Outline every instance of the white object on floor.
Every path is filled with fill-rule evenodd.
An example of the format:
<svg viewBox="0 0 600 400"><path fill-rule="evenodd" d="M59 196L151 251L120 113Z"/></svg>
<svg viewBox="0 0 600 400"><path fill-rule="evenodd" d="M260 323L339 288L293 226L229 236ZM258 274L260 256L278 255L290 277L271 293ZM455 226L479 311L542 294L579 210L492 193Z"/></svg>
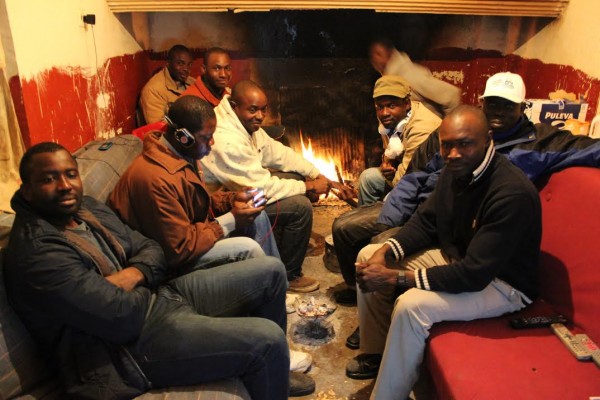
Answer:
<svg viewBox="0 0 600 400"><path fill-rule="evenodd" d="M286 294L286 310L287 314L294 313L295 311L295 303L298 297L298 295L294 294Z"/></svg>
<svg viewBox="0 0 600 400"><path fill-rule="evenodd" d="M312 363L312 358L310 354L304 352L292 350L290 348L290 372L296 372L303 373L307 371L311 367Z"/></svg>

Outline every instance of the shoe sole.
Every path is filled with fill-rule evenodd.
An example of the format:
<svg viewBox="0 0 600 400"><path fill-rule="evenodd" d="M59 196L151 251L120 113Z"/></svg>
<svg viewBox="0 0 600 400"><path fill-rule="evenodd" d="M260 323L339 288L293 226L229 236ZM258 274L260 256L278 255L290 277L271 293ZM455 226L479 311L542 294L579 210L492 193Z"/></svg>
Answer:
<svg viewBox="0 0 600 400"><path fill-rule="evenodd" d="M294 288L293 287L289 287L288 290L289 292L302 293L306 293L315 291L319 289L320 285L321 284L317 283L315 284L310 286Z"/></svg>
<svg viewBox="0 0 600 400"><path fill-rule="evenodd" d="M357 380L361 380L372 379L377 377L378 371L374 373L354 373L347 371L346 372L346 376L352 379Z"/></svg>

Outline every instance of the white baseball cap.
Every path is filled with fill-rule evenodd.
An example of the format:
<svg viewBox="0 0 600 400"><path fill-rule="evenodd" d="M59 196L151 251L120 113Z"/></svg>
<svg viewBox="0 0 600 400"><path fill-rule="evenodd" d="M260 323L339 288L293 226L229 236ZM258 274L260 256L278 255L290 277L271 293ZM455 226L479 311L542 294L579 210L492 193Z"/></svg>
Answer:
<svg viewBox="0 0 600 400"><path fill-rule="evenodd" d="M515 103L522 103L525 99L525 86L523 80L520 75L509 72L501 72L492 76L487 80L484 94L479 98L494 97L500 97Z"/></svg>

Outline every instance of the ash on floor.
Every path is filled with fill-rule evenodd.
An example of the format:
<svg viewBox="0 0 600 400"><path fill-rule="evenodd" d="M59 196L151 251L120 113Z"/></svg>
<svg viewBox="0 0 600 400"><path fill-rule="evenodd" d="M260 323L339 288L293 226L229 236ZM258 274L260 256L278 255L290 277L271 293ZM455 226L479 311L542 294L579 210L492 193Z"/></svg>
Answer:
<svg viewBox="0 0 600 400"><path fill-rule="evenodd" d="M345 346L345 341L358 325L357 308L338 305L336 310L327 319L335 333L325 344L316 345L300 344L293 340L293 329L289 329L301 319L296 313L288 314L288 340L292 349L309 352L313 358L313 366L308 373L316 381L316 390L312 395L296 398L303 400L368 400L375 380L354 380L346 377L345 372L346 363L353 357L359 354L360 350L351 350ZM301 298L307 298L311 296L323 296L334 304L333 292L345 287L341 274L333 272L326 268L323 260L325 252L325 238L330 235L333 222L336 217L350 210L350 206L342 202L338 204L314 207L313 231L309 248L303 266L303 272L307 275L320 280L320 289L316 292L297 295ZM427 389L429 383L422 383L423 388L414 398L420 400L427 400L431 397Z"/></svg>

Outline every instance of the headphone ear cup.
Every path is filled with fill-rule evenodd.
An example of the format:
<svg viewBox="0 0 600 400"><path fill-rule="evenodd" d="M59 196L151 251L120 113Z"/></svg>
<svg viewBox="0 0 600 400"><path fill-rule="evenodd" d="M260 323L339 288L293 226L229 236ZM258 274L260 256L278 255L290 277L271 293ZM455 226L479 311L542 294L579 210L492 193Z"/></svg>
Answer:
<svg viewBox="0 0 600 400"><path fill-rule="evenodd" d="M190 147L194 145L195 141L195 139L193 135L191 135L187 129L183 128L184 129L177 129L175 133L175 137L182 146L186 147Z"/></svg>

